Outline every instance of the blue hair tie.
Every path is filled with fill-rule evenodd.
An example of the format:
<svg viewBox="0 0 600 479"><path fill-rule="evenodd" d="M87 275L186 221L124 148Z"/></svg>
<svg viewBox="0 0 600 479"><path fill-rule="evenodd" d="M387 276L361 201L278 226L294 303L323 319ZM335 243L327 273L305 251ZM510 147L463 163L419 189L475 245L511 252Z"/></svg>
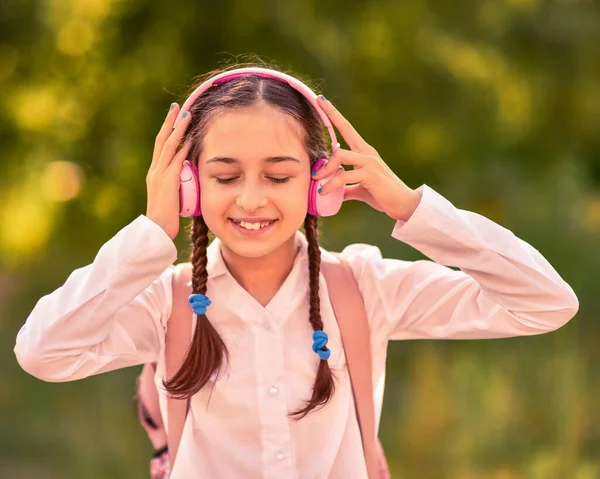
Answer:
<svg viewBox="0 0 600 479"><path fill-rule="evenodd" d="M328 341L328 334L321 330L317 330L313 332L313 343L312 350L318 354L321 360L328 360L330 356L331 350L322 350L321 348L325 347Z"/></svg>
<svg viewBox="0 0 600 479"><path fill-rule="evenodd" d="M193 294L189 296L188 301L192 307L195 314L200 315L206 313L206 309L211 303L210 299L206 296L202 294Z"/></svg>

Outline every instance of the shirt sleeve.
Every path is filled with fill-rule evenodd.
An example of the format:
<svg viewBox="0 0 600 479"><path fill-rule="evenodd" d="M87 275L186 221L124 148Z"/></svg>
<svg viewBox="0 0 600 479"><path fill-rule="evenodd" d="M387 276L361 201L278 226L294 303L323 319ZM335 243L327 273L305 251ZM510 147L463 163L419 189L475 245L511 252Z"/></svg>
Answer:
<svg viewBox="0 0 600 479"><path fill-rule="evenodd" d="M18 333L14 350L18 362L26 372L44 381L55 382L71 381L125 367L156 361L163 344L167 319L171 315L172 301L171 280L177 255L176 246L162 228L144 215L140 215L101 247L92 264L73 271L62 286L39 300Z"/></svg>
<svg viewBox="0 0 600 479"><path fill-rule="evenodd" d="M397 221L391 236L413 247L432 260L405 261L398 259L383 258L378 247L364 244L351 244L340 253L350 264L360 287L371 323L372 334L389 339L478 339L523 336L540 334L559 329L578 312L579 304L574 291L559 275L540 252L505 228L478 214L456 208L446 199L427 185L423 185L417 189L422 195L420 203L408 221Z"/></svg>

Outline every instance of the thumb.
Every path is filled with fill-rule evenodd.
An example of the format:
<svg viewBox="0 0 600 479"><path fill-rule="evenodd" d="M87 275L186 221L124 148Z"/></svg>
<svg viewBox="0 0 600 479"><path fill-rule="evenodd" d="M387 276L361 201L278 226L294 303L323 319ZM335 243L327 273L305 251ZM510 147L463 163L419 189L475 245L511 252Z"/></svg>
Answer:
<svg viewBox="0 0 600 479"><path fill-rule="evenodd" d="M356 184L354 185L346 185L344 193L344 201L349 200L357 200L366 203L373 208L377 210L382 212L384 211L377 201L373 197L369 191L360 184Z"/></svg>
<svg viewBox="0 0 600 479"><path fill-rule="evenodd" d="M346 185L344 191L344 201L349 200L354 200L365 201L365 193L366 191L361 185L358 184L354 185Z"/></svg>

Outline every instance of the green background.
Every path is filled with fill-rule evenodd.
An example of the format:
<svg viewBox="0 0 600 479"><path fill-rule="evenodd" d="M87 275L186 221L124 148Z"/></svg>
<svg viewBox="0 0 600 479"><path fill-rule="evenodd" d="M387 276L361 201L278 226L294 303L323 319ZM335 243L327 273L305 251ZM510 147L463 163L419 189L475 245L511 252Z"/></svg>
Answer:
<svg viewBox="0 0 600 479"><path fill-rule="evenodd" d="M146 478L152 448L133 410L135 367L70 383L46 384L21 371L13 352L16 334L39 298L62 285L71 271L90 263L102 244L146 209L146 175L156 136L171 102L182 102L197 76L227 63L258 58L295 73L332 101L405 183L414 189L426 182L458 207L486 215L538 249L574 289L581 303L578 315L557 332L534 337L472 341L407 341L390 343L381 436L394 478L487 479L591 479L600 477L599 389L597 328L600 212L600 4L592 1L490 0L218 1L17 0L0 4L0 342L0 477L49 479L62 478ZM347 202L337 216L321 220L322 246L337 251L349 243L364 242L379 245L384 256L413 260L424 258L418 251L390 237L394 221L360 202ZM175 240L183 262L190 251L186 233Z"/></svg>

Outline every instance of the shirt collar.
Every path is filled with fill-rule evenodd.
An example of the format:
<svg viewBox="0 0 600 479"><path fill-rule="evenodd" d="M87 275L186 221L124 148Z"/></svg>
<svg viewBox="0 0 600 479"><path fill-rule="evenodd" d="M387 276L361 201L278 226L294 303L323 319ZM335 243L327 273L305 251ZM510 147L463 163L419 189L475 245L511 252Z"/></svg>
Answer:
<svg viewBox="0 0 600 479"><path fill-rule="evenodd" d="M207 249L207 270L209 278L213 279L224 274L230 274L221 254L221 249L222 241L216 236ZM296 233L296 242L300 245L300 249L294 261L293 269L296 269L308 263L308 242L305 235L301 231L297 230Z"/></svg>

